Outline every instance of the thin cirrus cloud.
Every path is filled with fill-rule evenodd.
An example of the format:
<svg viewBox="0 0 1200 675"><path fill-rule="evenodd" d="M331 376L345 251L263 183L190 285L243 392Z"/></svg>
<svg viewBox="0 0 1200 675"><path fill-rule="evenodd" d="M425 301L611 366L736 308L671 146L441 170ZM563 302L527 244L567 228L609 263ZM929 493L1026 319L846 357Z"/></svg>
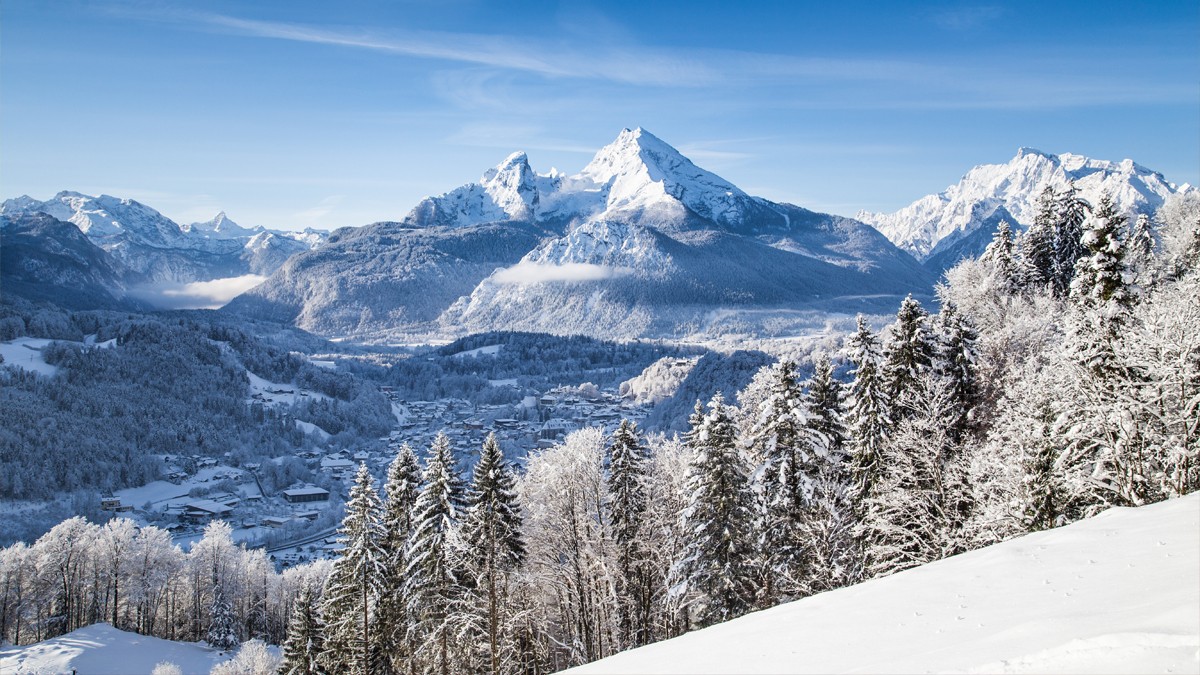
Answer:
<svg viewBox="0 0 1200 675"><path fill-rule="evenodd" d="M1195 94L1187 84L1147 81L1144 68L1130 74L1105 76L1097 86L1063 87L1063 73L1048 72L1036 56L998 53L975 62L950 64L884 57L817 57L712 49L658 49L632 44L580 43L501 35L413 30L379 33L366 28L337 30L284 22L245 19L221 14L188 12L144 18L175 21L232 34L360 49L469 65L479 69L464 82L451 79L442 85L443 94L454 99L454 90L464 88L476 93L466 97L472 105L505 99L505 90L516 84L495 79L497 71L532 74L553 80L571 78L668 89L742 89L758 87L781 87L776 104L779 108L994 109L1073 107L1130 102L1190 102ZM992 6L976 6L934 14L933 21L948 29L963 30L989 22L1002 14ZM491 87L484 97L478 94L480 87Z"/></svg>

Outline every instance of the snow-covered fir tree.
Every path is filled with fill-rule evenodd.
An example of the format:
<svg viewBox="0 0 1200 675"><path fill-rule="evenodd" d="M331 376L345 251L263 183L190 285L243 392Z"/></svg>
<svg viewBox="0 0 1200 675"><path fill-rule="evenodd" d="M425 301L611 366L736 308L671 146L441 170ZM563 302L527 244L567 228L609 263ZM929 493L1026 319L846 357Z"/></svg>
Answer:
<svg viewBox="0 0 1200 675"><path fill-rule="evenodd" d="M983 398L983 394L977 371L978 354L977 349L978 334L968 318L958 311L952 303L946 303L933 324L936 351L934 373L946 381L952 400L953 411L948 431L954 443L961 443L969 436L974 437L981 429L980 408Z"/></svg>
<svg viewBox="0 0 1200 675"><path fill-rule="evenodd" d="M230 651L242 644L238 634L237 623L231 603L227 599L219 577L214 567L212 580L213 586L209 625L205 635L205 641L212 647L222 651Z"/></svg>
<svg viewBox="0 0 1200 675"><path fill-rule="evenodd" d="M1081 240L1083 233L1083 226L1090 206L1079 197L1073 181L1057 196L1055 216L1054 243L1055 256L1052 273L1052 280L1055 296L1065 297L1069 294L1077 262L1086 253Z"/></svg>
<svg viewBox="0 0 1200 675"><path fill-rule="evenodd" d="M322 612L325 623L325 642L324 661L328 671L353 673L364 675L375 672L380 666L376 644L381 631L377 613L382 584L387 575L387 557L382 545L385 534L382 523L382 505L369 470L363 463L359 468L346 505L346 512L339 533L342 546L325 586Z"/></svg>
<svg viewBox="0 0 1200 675"><path fill-rule="evenodd" d="M616 590L619 628L624 647L635 647L647 644L652 640L652 601L654 595L650 566L650 554L645 545L646 534L643 530L646 509L647 451L636 423L623 419L615 431L608 446L606 484L609 495L606 512L616 550L617 578Z"/></svg>
<svg viewBox="0 0 1200 675"><path fill-rule="evenodd" d="M676 567L677 591L691 596L691 610L697 626L705 626L741 616L753 607L757 593L753 559L754 548L753 527L755 517L750 486L749 467L737 444L733 423L722 396L718 392L710 402L708 412L690 438L695 454L686 485L690 502L682 515L682 529L685 539L683 557Z"/></svg>
<svg viewBox="0 0 1200 675"><path fill-rule="evenodd" d="M906 414L905 405L906 397L922 382L922 376L930 368L935 352L935 347L927 326L928 312L910 295L903 300L883 348L883 362L882 373L888 400L893 413L892 418L898 419Z"/></svg>
<svg viewBox="0 0 1200 675"><path fill-rule="evenodd" d="M1056 233L1058 218L1058 200L1052 186L1047 185L1038 197L1034 221L1018 240L1022 261L1021 269L1023 273L1022 286L1041 289L1048 287L1054 288L1056 269Z"/></svg>
<svg viewBox="0 0 1200 675"><path fill-rule="evenodd" d="M1021 265L1017 261L1018 254L1017 247L1011 227L1008 222L1002 220L999 224L992 240L987 247L981 257L985 262L990 263L995 279L995 283L1008 292L1016 292L1023 284Z"/></svg>
<svg viewBox="0 0 1200 675"><path fill-rule="evenodd" d="M378 605L379 631L376 641L381 658L389 661L394 672L404 672L414 650L409 637L409 621L405 591L406 551L413 531L414 509L420 489L421 477L419 464L411 445L403 443L389 466L386 478L382 522L384 534L382 545L385 556L385 575L381 582L381 597Z"/></svg>
<svg viewBox="0 0 1200 675"><path fill-rule="evenodd" d="M760 403L756 419L746 443L761 462L754 474L753 488L757 496L758 550L763 552L759 604L766 606L774 605L781 598L793 598L800 594L806 572L806 544L801 533L819 461L818 454L825 452L827 440L815 430L805 406L803 390L796 376L794 362L784 360L771 367L770 394Z"/></svg>
<svg viewBox="0 0 1200 675"><path fill-rule="evenodd" d="M1075 267L1075 273L1071 286L1071 296L1075 301L1096 308L1108 303L1125 304L1130 300L1126 285L1125 245L1121 237L1126 219L1115 212L1110 196L1104 194L1088 220L1080 241L1084 250Z"/></svg>
<svg viewBox="0 0 1200 675"><path fill-rule="evenodd" d="M808 414L807 427L825 438L825 446L831 455L843 455L847 452L846 445L845 405L842 382L834 376L834 367L828 356L822 354L815 359L813 376L808 382L803 401Z"/></svg>
<svg viewBox="0 0 1200 675"><path fill-rule="evenodd" d="M280 669L280 675L325 675L326 671L323 665L321 657L324 647L324 625L320 615L319 603L311 588L305 586L296 601L287 632L287 637L283 645L283 659Z"/></svg>
<svg viewBox="0 0 1200 675"><path fill-rule="evenodd" d="M467 509L461 525L461 538L465 561L465 575L469 579L465 611L476 621L468 621L468 632L475 633L484 655L483 662L493 675L502 672L502 661L511 661L512 651L505 629L510 575L517 571L527 555L521 531L522 520L515 490L515 478L494 434L489 434L483 445L468 493Z"/></svg>
<svg viewBox="0 0 1200 675"><path fill-rule="evenodd" d="M459 669L455 662L452 612L461 600L462 567L458 523L461 516L460 496L465 490L462 479L457 472L449 440L444 434L439 434L433 442L423 476L423 488L415 503L413 532L408 545L405 588L408 612L413 624L415 654L420 670L446 675Z"/></svg>
<svg viewBox="0 0 1200 675"><path fill-rule="evenodd" d="M871 492L882 470L882 447L891 425L884 381L880 369L880 355L878 339L868 326L864 317L858 315L856 333L847 340L850 361L854 365L848 415L849 424L848 437L852 501L858 505Z"/></svg>

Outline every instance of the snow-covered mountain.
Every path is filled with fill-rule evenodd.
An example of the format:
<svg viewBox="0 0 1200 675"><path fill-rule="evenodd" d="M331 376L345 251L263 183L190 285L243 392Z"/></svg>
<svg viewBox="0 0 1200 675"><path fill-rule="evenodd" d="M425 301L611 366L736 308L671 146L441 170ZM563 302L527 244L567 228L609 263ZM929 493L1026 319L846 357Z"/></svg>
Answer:
<svg viewBox="0 0 1200 675"><path fill-rule="evenodd" d="M0 215L0 293L32 300L45 300L70 309L127 308L135 305L126 298L126 288L111 256L94 244L75 226L43 213Z"/></svg>
<svg viewBox="0 0 1200 675"><path fill-rule="evenodd" d="M298 233L241 227L221 213L208 222L181 226L152 208L137 201L104 195L92 196L64 190L45 202L24 196L2 202L0 213L12 217L36 213L43 213L76 226L89 240L112 255L128 284L165 283L186 283L255 274L267 275L278 268L288 257L319 245L322 236L312 231Z"/></svg>
<svg viewBox="0 0 1200 675"><path fill-rule="evenodd" d="M1098 516L1057 529L1040 532L871 581L802 599L645 647L634 649L565 672L583 673L862 673L964 672L1093 673L1196 672L1200 636L1200 493L1138 508L1114 508Z"/></svg>
<svg viewBox="0 0 1200 675"><path fill-rule="evenodd" d="M322 249L293 258L264 284L231 303L229 310L274 316L326 334L445 333L508 329L630 337L684 333L700 327L713 310L753 311L794 308L840 296L891 295L929 291L931 277L919 264L872 228L856 221L757 198L694 164L664 141L641 129L625 129L577 174L535 173L524 153L514 153L475 182L419 202L403 221L336 232Z"/></svg>
<svg viewBox="0 0 1200 675"><path fill-rule="evenodd" d="M1022 147L1007 164L987 164L974 167L959 182L940 193L926 196L891 214L861 212L855 217L874 226L898 246L910 252L936 271L941 271L965 255L976 255L985 247L1000 220L1007 220L1018 226L1027 227L1033 222L1038 197L1047 185L1061 191L1073 180L1081 198L1095 204L1103 193L1109 193L1119 211L1129 215L1140 213L1152 214L1172 193L1194 189L1187 185L1178 186L1169 182L1159 173L1126 159L1120 162L1109 162L1072 154L1055 155Z"/></svg>

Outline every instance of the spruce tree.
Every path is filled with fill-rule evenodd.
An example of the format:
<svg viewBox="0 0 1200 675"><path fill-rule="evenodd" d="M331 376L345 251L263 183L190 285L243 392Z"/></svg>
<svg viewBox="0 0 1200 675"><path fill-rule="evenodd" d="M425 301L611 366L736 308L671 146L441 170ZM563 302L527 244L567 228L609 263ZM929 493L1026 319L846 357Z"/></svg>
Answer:
<svg viewBox="0 0 1200 675"><path fill-rule="evenodd" d="M1139 214L1134 223L1128 241L1127 250L1128 266L1135 276L1139 284L1143 286L1151 286L1154 281L1154 256L1156 247L1155 236L1150 218L1145 214Z"/></svg>
<svg viewBox="0 0 1200 675"><path fill-rule="evenodd" d="M642 528L646 509L647 452L635 422L623 420L614 432L607 450L608 471L606 481L610 497L607 506L607 514L617 552L617 600L618 622L623 645L630 648L648 644L652 639L653 588L650 573L650 552L646 550Z"/></svg>
<svg viewBox="0 0 1200 675"><path fill-rule="evenodd" d="M1018 291L1022 285L1021 273L1016 259L1017 252L1013 234L1009 222L1001 220L992 239L980 258L991 266L993 277L998 287L1006 293L1012 294Z"/></svg>
<svg viewBox="0 0 1200 675"><path fill-rule="evenodd" d="M833 459L840 462L846 452L846 437L844 396L842 390L842 383L833 376L833 366L828 357L822 354L814 362L814 373L808 384L808 388L804 398L805 406L809 414L807 426L825 439L825 444Z"/></svg>
<svg viewBox="0 0 1200 675"><path fill-rule="evenodd" d="M749 442L763 463L756 472L757 483L754 487L759 497L759 549L765 553L761 604L768 607L782 598L791 598L799 593L805 571L805 544L800 535L817 463L818 441L824 451L824 440L811 428L809 416L805 409L803 392L795 374L795 364L785 359L772 368L771 394L761 402Z"/></svg>
<svg viewBox="0 0 1200 675"><path fill-rule="evenodd" d="M870 493L882 470L882 446L888 434L890 423L885 387L879 368L880 356L878 339L870 330L863 316L859 315L857 322L857 332L848 340L849 358L856 368L851 372L854 377L850 399L848 440L849 444L852 497L857 509L863 499Z"/></svg>
<svg viewBox="0 0 1200 675"><path fill-rule="evenodd" d="M979 408L983 398L981 385L977 372L977 348L978 334L968 318L958 311L951 303L947 302L934 323L937 345L935 373L946 381L953 404L948 430L951 440L957 444L980 431Z"/></svg>
<svg viewBox="0 0 1200 675"><path fill-rule="evenodd" d="M373 484L373 479L365 464L360 464L346 507L346 513L339 531L342 548L326 582L323 603L323 614L326 624L325 666L329 671L354 673L358 675L373 673L379 666L377 644L377 608L383 582L387 575L386 555L382 545L385 535L381 520L382 505Z"/></svg>
<svg viewBox="0 0 1200 675"><path fill-rule="evenodd" d="M489 435L484 443L468 494L468 507L462 522L461 537L467 561L466 570L473 580L470 585L477 605L482 605L490 672L494 675L501 671L501 626L508 594L507 576L517 570L527 554L521 531L522 520L515 490L515 477L504 457L494 433Z"/></svg>
<svg viewBox="0 0 1200 675"><path fill-rule="evenodd" d="M897 420L905 415L903 397L920 385L922 375L930 369L935 348L926 326L928 314L911 295L902 302L884 348L883 365L883 375L888 404L893 412L892 418Z"/></svg>
<svg viewBox="0 0 1200 675"><path fill-rule="evenodd" d="M230 602L225 596L224 588L219 579L215 566L212 577L213 588L210 623L204 640L212 647L222 651L230 651L242 644L237 633L237 621Z"/></svg>
<svg viewBox="0 0 1200 675"><path fill-rule="evenodd" d="M406 442L401 447L389 467L385 487L386 500L383 509L384 551L386 563L379 607L379 633L377 642L381 657L389 661L395 672L402 672L406 663L411 659L413 648L408 638L409 624L404 587L407 545L413 531L414 508L420 488L420 467L413 449Z"/></svg>
<svg viewBox="0 0 1200 675"><path fill-rule="evenodd" d="M692 435L694 458L687 477L688 505L682 515L682 529L685 540L683 557L674 573L681 581L679 588L694 596L696 625L705 626L735 618L743 614L753 606L756 593L752 563L753 543L751 530L754 517L749 481L749 467L737 447L733 422L719 392L710 403L709 412Z"/></svg>
<svg viewBox="0 0 1200 675"><path fill-rule="evenodd" d="M440 433L433 442L423 478L424 487L416 501L413 533L407 551L405 591L408 612L414 624L416 656L422 664L422 670L448 675L454 668L452 661L451 609L458 604L462 573L459 557L458 521L461 513L459 497L464 491L463 482L457 473L448 437Z"/></svg>
<svg viewBox="0 0 1200 675"><path fill-rule="evenodd" d="M302 590L295 604L283 646L283 659L280 669L280 675L324 675L327 671L323 668L321 655L324 649L324 629L319 612L318 602L307 584Z"/></svg>
<svg viewBox="0 0 1200 675"><path fill-rule="evenodd" d="M1040 194L1037 203L1037 212L1033 223L1023 234L1020 239L1020 247L1024 264L1025 277L1023 281L1025 286L1042 288L1049 284L1053 289L1056 267L1056 252L1055 247L1058 218L1058 201L1053 187L1047 185Z"/></svg>
<svg viewBox="0 0 1200 675"><path fill-rule="evenodd" d="M809 477L809 486L806 497L806 512L801 525L800 539L806 543L804 593L815 593L840 587L856 581L859 575L859 559L854 533L855 521L852 480L841 383L833 377L833 366L823 354L814 361L814 373L808 384L804 402L809 416L807 426L819 441L816 467Z"/></svg>
<svg viewBox="0 0 1200 675"><path fill-rule="evenodd" d="M1079 258L1071 288L1071 297L1079 303L1092 307L1099 307L1107 303L1127 304L1129 300L1125 279L1125 247L1120 235L1126 219L1116 213L1108 195L1104 194L1091 218L1089 218L1081 242L1085 249L1085 255Z"/></svg>
<svg viewBox="0 0 1200 675"><path fill-rule="evenodd" d="M1071 285L1071 297L1081 310L1072 317L1070 348L1078 362L1082 363L1101 379L1114 374L1117 344L1124 329L1131 300L1126 284L1125 249L1119 235L1125 219L1114 212L1107 193L1101 199L1082 238L1087 254L1078 261L1074 280Z"/></svg>
<svg viewBox="0 0 1200 675"><path fill-rule="evenodd" d="M1076 262L1086 253L1081 240L1083 233L1083 225L1087 216L1088 204L1078 197L1076 188L1073 181L1057 197L1056 212L1057 218L1054 242L1055 258L1052 277L1056 296L1065 297L1069 294L1072 281L1074 277Z"/></svg>

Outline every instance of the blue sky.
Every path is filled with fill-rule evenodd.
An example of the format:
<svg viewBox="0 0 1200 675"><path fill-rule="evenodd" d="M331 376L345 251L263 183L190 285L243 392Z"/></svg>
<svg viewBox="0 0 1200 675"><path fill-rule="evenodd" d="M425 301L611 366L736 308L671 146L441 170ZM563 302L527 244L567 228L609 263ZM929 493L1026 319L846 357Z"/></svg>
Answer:
<svg viewBox="0 0 1200 675"><path fill-rule="evenodd" d="M470 182L513 150L526 150L536 171L577 171L624 127L642 126L752 194L850 216L861 208L890 211L951 184L975 164L1005 162L1022 146L1116 160L1129 157L1179 183L1200 181L1200 2L867 3L758 2L480 2L461 0L366 2L107 2L3 0L0 20L0 198L26 194L45 199L62 188L136 198L183 222L206 219L221 208L242 225L329 228L403 217L419 198Z"/></svg>

